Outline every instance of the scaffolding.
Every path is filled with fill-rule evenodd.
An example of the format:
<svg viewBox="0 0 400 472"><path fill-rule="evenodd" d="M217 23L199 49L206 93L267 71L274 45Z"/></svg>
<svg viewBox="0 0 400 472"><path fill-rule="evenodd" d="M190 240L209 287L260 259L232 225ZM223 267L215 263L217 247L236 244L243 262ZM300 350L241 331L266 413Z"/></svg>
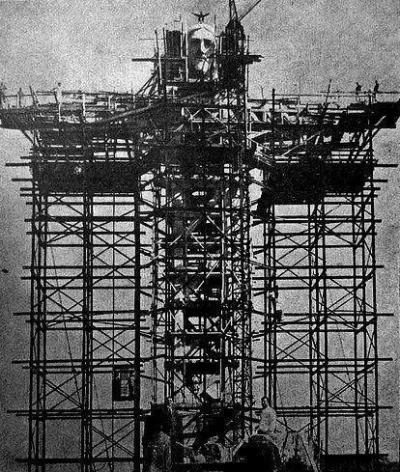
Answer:
<svg viewBox="0 0 400 472"><path fill-rule="evenodd" d="M279 403L279 387L296 391L279 410L284 417L305 418L297 423L307 429L319 451L328 456L336 433L340 435L346 432L347 441L356 454L379 455L379 418L377 365L382 359L379 355L377 343L377 325L380 314L377 310L375 241L377 221L374 212L374 202L379 183L374 179L374 168L378 165L373 153L373 138L382 127L393 127L398 115L398 104L374 104L370 95L365 102L342 108L318 107L318 122L309 123L310 105L298 112L294 126L286 120L273 123L275 138L268 144L275 163L269 172L257 210L256 226L261 226L264 236L261 244L255 247L255 251L264 256L264 267L258 269L260 286L253 295L263 297L262 305L265 311L265 362L256 371L267 381L269 394Z"/></svg>
<svg viewBox="0 0 400 472"><path fill-rule="evenodd" d="M313 96L278 96L274 90L270 99L247 99L247 66L260 58L247 52L247 39L231 1L230 22L218 38L206 72L199 75L190 63L189 41L194 30L205 28L201 18L193 30L166 29L157 44L152 77L137 94L61 92L62 103L54 94L30 91L31 103L0 109L2 127L20 129L33 144L29 160L32 187L26 194L32 207L31 308L30 359L24 363L30 374L29 410L19 412L29 418L28 470L42 472L62 464L63 470L140 470L146 422L153 412L169 403L181 421L175 463L187 462L186 450L217 431L230 452L227 462L232 462L241 443L256 429L261 396L269 396L288 432L305 432L317 459L328 464L336 432L346 431L353 455L379 458L379 423L378 352L375 239L377 221L373 208L378 184L373 173L378 164L373 152L373 138L381 128L393 128L400 114L400 105L389 95L320 94ZM53 437L64 438L58 445Z"/></svg>

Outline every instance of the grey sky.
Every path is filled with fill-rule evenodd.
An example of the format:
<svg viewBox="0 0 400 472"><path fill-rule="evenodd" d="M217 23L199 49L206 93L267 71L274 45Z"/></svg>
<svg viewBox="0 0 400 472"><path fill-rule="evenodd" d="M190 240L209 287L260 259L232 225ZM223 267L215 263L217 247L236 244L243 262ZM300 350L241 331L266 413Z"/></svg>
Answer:
<svg viewBox="0 0 400 472"><path fill-rule="evenodd" d="M39 90L51 90L60 79L65 89L129 91L137 88L147 77L147 66L131 62L133 56L151 56L153 31L181 16L190 23L196 19L190 14L201 9L216 15L217 26L226 23L228 1L166 0L0 0L0 78L6 82L9 92L15 93L21 86L25 92L30 85ZM265 57L251 72L251 94L258 95L262 86L266 95L273 86L280 92L325 90L331 78L333 90L353 90L357 80L368 90L378 78L382 90L400 90L400 0L264 0L243 22L252 42L252 51ZM4 162L18 162L20 155L28 153L29 148L23 137L16 132L0 130L1 162L0 184L1 224L0 264L9 270L8 274L0 273L2 331L0 343L1 375L0 400L2 408L0 430L0 465L9 471L23 470L12 462L16 455L22 455L26 433L24 424L3 412L22 405L28 390L19 367L10 365L11 360L27 354L27 329L22 320L12 316L13 312L26 310L29 302L28 284L20 281L23 265L29 264L29 237L24 234L29 228L23 219L29 217L29 209L19 196L18 185L10 181L20 171L3 167ZM381 371L382 403L394 406L393 410L382 415L382 449L393 454L397 452L399 419L398 406L398 302L399 170L390 169L381 174L390 181L382 187L377 205L378 217L382 218L377 241L379 261L387 266L380 274L379 289L381 311L396 312L396 317L382 322L380 342L382 354L395 357L396 362L383 366ZM383 162L398 162L400 135L399 130L388 130L376 139L376 156ZM249 0L236 0L239 13L246 10L253 2Z"/></svg>

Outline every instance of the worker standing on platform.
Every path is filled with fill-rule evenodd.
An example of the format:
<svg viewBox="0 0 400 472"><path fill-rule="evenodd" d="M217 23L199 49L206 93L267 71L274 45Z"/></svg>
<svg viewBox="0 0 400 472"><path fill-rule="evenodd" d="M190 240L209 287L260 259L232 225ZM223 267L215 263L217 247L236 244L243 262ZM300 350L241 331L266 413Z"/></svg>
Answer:
<svg viewBox="0 0 400 472"><path fill-rule="evenodd" d="M260 415L260 421L258 429L263 434L267 435L271 440L275 442L276 438L275 434L277 422L276 413L274 409L270 405L269 399L265 396L261 398L262 409Z"/></svg>
<svg viewBox="0 0 400 472"><path fill-rule="evenodd" d="M7 88L4 82L2 81L1 80L0 87L0 106L1 108L5 108L6 106L6 97L5 93L7 89Z"/></svg>
<svg viewBox="0 0 400 472"><path fill-rule="evenodd" d="M56 87L53 90L55 98L56 103L58 108L58 112L59 120L61 117L61 113L62 95L62 83L60 82L58 82Z"/></svg>
<svg viewBox="0 0 400 472"><path fill-rule="evenodd" d="M23 107L24 98L24 94L22 88L19 88L17 95L18 99L18 107L21 108Z"/></svg>
<svg viewBox="0 0 400 472"><path fill-rule="evenodd" d="M358 82L356 82L356 86L355 90L356 96L357 101L359 101L359 96L361 92L362 88L362 84L361 86Z"/></svg>
<svg viewBox="0 0 400 472"><path fill-rule="evenodd" d="M379 93L379 89L380 85L376 79L375 82L375 83L373 91L373 101L376 102L377 100L377 94Z"/></svg>

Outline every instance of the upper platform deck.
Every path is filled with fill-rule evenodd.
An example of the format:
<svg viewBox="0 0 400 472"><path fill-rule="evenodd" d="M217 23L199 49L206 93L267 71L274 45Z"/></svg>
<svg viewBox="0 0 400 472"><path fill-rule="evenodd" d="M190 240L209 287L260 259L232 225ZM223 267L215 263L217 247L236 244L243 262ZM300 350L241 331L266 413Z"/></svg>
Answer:
<svg viewBox="0 0 400 472"><path fill-rule="evenodd" d="M188 134L188 130L177 130L176 127L185 127L185 123L201 125L205 133L214 133L231 119L232 106L217 86L207 85L203 89L197 84L180 89L170 88L167 95L157 94L150 97L134 94L110 92L86 93L79 91L63 91L57 99L57 92L33 92L28 95L23 94L4 96L0 110L1 127L15 129L27 132L34 130L50 140L49 145L54 139L53 132L58 134L60 127L71 136L75 133L79 134L83 124L91 136L101 138L108 127L114 124L127 125L119 131L126 133L127 137L147 131L149 118L157 125L160 121L174 127L177 134ZM400 93L395 92L358 94L337 92L333 94L299 95L277 95L270 99L247 99L247 133L251 142L267 146L279 142L282 147L285 141L290 146L292 141L298 141L300 135L307 140L313 135L321 133L338 144L343 133L361 132L369 128L394 128L400 115Z"/></svg>
<svg viewBox="0 0 400 472"><path fill-rule="evenodd" d="M176 153L178 165L184 155L195 163L197 150L204 149L212 164L220 161L229 162L233 158L224 144L234 127L246 127L247 151L245 155L249 168L259 168L266 171L268 175L262 198L264 202L293 203L318 199L327 191L338 192L359 191L372 172L369 149L372 138L382 129L395 127L400 114L399 93L361 94L345 93L306 95L274 95L267 99L248 99L246 105L246 117L235 115L235 109L216 84L192 85L181 88L169 88L167 94L156 94L151 97L125 93L103 92L89 94L78 91L64 91L57 97L57 92L40 92L3 97L3 106L0 110L1 127L19 129L31 140L36 153L33 164L40 162L40 168L33 168L34 179L41 180L41 175L46 181L63 182L65 175L76 176L76 188L82 187L80 172L74 172L75 166L90 159L92 176L96 176L96 188L100 191L98 181L104 181L108 190L121 188L103 176L115 175L115 183L121 180L117 175L131 174L139 162L132 157L137 146L142 147L139 172L144 173L163 163L161 149ZM57 163L57 169L52 167L52 163Z"/></svg>
<svg viewBox="0 0 400 472"><path fill-rule="evenodd" d="M191 88L186 87L179 90L171 88L167 96L162 95L149 97L131 93L105 92L90 93L79 91L62 91L61 100L55 91L40 91L27 94L22 93L3 96L0 111L1 126L5 128L27 130L35 128L40 131L53 128L55 124L80 125L83 121L88 125L95 125L107 121L124 119L139 112L143 113L162 106L169 108L179 108L189 106L203 106L209 109L222 109L227 106L217 86L210 86L203 88L197 84L192 84ZM273 98L248 98L247 105L249 130L253 132L264 131L272 127L292 129L300 126L305 129L323 126L330 126L334 127L340 123L343 128L349 131L366 126L370 112L374 118L385 117L385 121L381 123L382 127L393 128L400 114L400 92L356 93L337 92L328 94L277 95Z"/></svg>

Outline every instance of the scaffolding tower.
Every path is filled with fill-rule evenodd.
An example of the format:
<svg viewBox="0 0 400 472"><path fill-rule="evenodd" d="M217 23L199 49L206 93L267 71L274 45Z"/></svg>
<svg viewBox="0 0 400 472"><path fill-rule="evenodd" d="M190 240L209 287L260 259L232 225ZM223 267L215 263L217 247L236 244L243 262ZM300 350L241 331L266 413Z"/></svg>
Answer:
<svg viewBox="0 0 400 472"><path fill-rule="evenodd" d="M193 29L166 29L157 44L152 77L137 94L64 92L55 95L31 91L31 104L3 107L0 112L2 127L20 129L32 143L29 160L32 187L26 195L32 207L31 308L30 359L25 362L30 374L29 409L19 412L29 421L29 471L61 470L141 470L142 446L147 421L157 409L177 416L175 463L183 463L187 448L217 432L229 447L231 463L244 439L256 429L261 396L269 396L288 432L305 432L313 445L313 454L328 468L336 431L346 431L353 455L374 458L379 456L378 348L374 203L377 186L373 172L378 164L373 152L373 138L380 129L395 127L400 108L391 95L320 94L313 96L279 96L273 91L271 99L247 98L247 66L260 58L248 53L246 37L232 1L228 26L216 39L206 68L199 73L191 62L190 43L198 30L214 34L201 17Z"/></svg>
<svg viewBox="0 0 400 472"><path fill-rule="evenodd" d="M291 417L299 430L307 430L316 450L328 467L333 445L345 434L349 454L369 456L371 463L379 458L379 413L378 362L388 360L380 356L377 341L379 317L386 314L378 312L376 295L377 269L375 250L376 224L374 205L379 183L373 173L379 165L373 151L373 138L380 129L394 127L398 117L399 103L378 103L371 94L343 109L336 101L342 98L329 96L330 102L313 108L319 118L310 123L313 107L309 104L290 116L286 105L285 114L272 123L274 137L267 145L275 164L268 174L258 206L254 225L263 229L263 239L253 250L264 257L263 267L257 267L255 298L262 297L265 316L264 346L265 360L255 371L266 381L268 390L283 417ZM272 114L283 102L273 96ZM283 405L281 389L292 392ZM291 108L300 106L295 99Z"/></svg>

